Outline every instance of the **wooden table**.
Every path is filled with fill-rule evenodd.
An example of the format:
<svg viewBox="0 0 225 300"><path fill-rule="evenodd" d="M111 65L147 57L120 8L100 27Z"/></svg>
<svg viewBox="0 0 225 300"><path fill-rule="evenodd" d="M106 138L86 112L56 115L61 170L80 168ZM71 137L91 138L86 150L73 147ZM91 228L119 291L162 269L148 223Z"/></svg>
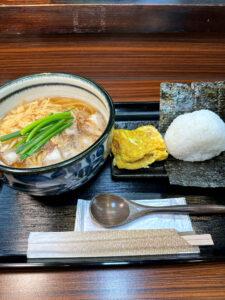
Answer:
<svg viewBox="0 0 225 300"><path fill-rule="evenodd" d="M189 82L193 80L225 80L225 34L188 34L180 33L178 34L86 34L74 35L70 34L50 35L0 35L0 60L1 64L0 83L2 84L10 80L30 73L49 72L53 71L77 73L95 80L108 90L114 101L152 101L159 100L159 82L164 81L182 81ZM47 299L68 299L76 296L79 299L136 299L179 298L211 299L214 297L224 299L225 295L225 263L191 263L187 264L167 265L154 265L131 267L122 266L69 270L24 270L14 271L1 270L0 277L0 299L34 299L38 298Z"/></svg>
<svg viewBox="0 0 225 300"><path fill-rule="evenodd" d="M95 269L83 269L67 271L60 270L54 271L31 271L1 272L0 279L0 299L85 299L97 299L95 300L108 299L172 299L224 299L225 291L224 279L225 277L225 263L215 263L199 264L157 266L144 266L135 268L125 267L107 267Z"/></svg>

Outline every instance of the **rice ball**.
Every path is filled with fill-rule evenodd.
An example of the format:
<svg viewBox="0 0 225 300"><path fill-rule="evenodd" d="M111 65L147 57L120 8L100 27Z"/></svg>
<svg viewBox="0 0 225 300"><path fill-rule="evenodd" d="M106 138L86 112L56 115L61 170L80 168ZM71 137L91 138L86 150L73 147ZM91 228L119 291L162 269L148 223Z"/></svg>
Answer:
<svg viewBox="0 0 225 300"><path fill-rule="evenodd" d="M175 118L168 128L165 134L165 142L167 147L167 151L175 158L181 160L194 162L195 161L202 161L210 159L218 155L223 151L225 151L225 124L223 120L215 113L209 110L200 110L190 113L186 113Z"/></svg>

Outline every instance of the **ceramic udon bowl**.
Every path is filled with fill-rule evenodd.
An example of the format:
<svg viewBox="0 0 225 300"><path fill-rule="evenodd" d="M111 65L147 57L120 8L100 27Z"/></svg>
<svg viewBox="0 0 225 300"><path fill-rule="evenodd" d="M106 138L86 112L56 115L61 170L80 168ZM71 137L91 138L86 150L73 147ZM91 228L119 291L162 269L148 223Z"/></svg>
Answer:
<svg viewBox="0 0 225 300"><path fill-rule="evenodd" d="M76 189L91 179L98 171L105 161L110 151L114 122L114 107L111 98L103 88L93 81L77 75L64 73L44 73L40 74L36 74L20 78L12 81L0 87L0 118L11 109L18 105L23 98L27 101L31 101L40 97L55 96L73 97L80 100L87 102L100 111L105 117L107 121L107 125L105 131L96 142L83 152L72 158L59 163L48 166L36 168L13 168L0 165L0 180L11 187L29 194L39 196L56 195Z"/></svg>

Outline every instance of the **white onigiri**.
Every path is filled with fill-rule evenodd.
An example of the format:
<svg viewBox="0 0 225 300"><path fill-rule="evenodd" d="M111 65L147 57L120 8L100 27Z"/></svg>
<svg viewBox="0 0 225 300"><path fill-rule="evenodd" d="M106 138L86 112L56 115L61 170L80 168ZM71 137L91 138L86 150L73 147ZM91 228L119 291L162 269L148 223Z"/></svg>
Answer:
<svg viewBox="0 0 225 300"><path fill-rule="evenodd" d="M225 124L223 120L215 113L209 110L201 110L190 113L186 113L175 118L168 128L165 135L165 142L167 147L167 151L174 157L180 160L189 161L202 161L210 159L218 155L223 151L225 151Z"/></svg>

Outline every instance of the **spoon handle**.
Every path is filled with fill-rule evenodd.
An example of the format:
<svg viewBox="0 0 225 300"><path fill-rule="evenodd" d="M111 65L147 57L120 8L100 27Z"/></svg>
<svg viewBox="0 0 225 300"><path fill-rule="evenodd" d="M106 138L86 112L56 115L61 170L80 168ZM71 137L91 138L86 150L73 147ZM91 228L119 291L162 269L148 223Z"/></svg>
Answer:
<svg viewBox="0 0 225 300"><path fill-rule="evenodd" d="M184 213L193 214L197 215L206 214L220 214L225 213L225 206L221 205L178 205L176 206L172 206L156 207L152 207L148 209L146 208L146 213L154 212L165 212Z"/></svg>

